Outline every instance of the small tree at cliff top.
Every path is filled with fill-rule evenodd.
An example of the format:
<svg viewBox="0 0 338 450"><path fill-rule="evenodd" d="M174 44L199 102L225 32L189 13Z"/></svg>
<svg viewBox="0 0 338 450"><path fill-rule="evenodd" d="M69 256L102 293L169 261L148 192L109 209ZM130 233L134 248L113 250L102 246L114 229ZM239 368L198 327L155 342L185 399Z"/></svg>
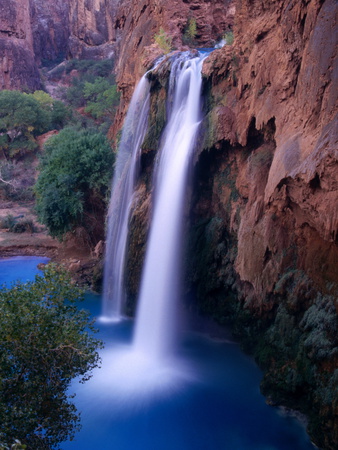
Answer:
<svg viewBox="0 0 338 450"><path fill-rule="evenodd" d="M169 53L172 49L172 38L164 31L163 27L160 27L160 29L158 33L154 36L155 41L163 52L165 54Z"/></svg>
<svg viewBox="0 0 338 450"><path fill-rule="evenodd" d="M184 30L184 32L182 38L183 38L183 42L188 45L193 45L197 34L197 26L196 19L194 18L190 18Z"/></svg>
<svg viewBox="0 0 338 450"><path fill-rule="evenodd" d="M1 287L0 293L0 441L12 444L17 438L31 450L56 448L60 442L70 439L79 428L79 416L67 392L73 377L80 377L80 381L84 382L91 376L91 372L99 363L98 348L102 347L102 343L93 336L94 328L87 312L78 309L76 303L82 296L81 291L71 283L69 275L58 267L51 265L46 267L44 276L37 276L35 282L17 283L11 288Z"/></svg>

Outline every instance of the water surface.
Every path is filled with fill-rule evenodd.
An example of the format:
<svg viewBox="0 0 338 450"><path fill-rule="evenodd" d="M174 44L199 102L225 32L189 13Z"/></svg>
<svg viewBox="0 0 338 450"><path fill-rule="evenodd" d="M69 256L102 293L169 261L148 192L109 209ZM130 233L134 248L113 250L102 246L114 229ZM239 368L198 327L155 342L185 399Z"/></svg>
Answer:
<svg viewBox="0 0 338 450"><path fill-rule="evenodd" d="M14 282L18 280L25 282L34 280L36 274L42 275L42 271L38 269L38 265L42 263L46 264L50 259L46 257L32 256L14 256L16 257L4 258L0 258L0 285L5 283L8 288Z"/></svg>
<svg viewBox="0 0 338 450"><path fill-rule="evenodd" d="M146 374L134 368L132 363L124 366L117 362L130 351L133 331L133 322L127 320L114 324L98 323L101 337L107 344L102 352L103 364L101 369L97 369L92 379L83 386L75 382L73 386L77 393L76 404L81 413L83 429L76 436L74 441L62 444L62 450L92 450L98 448L102 450L269 450L310 450L314 448L309 439L302 424L292 417L283 415L280 410L266 405L264 397L260 394L259 385L262 374L252 359L241 352L239 346L231 341L213 340L202 334L186 332L177 352L177 357L168 363L171 367L154 368L154 374L158 369L158 378L149 372L148 378L153 384L153 389L149 385ZM85 306L96 316L100 315L99 297L87 295ZM131 381L136 385L134 391L129 385Z"/></svg>

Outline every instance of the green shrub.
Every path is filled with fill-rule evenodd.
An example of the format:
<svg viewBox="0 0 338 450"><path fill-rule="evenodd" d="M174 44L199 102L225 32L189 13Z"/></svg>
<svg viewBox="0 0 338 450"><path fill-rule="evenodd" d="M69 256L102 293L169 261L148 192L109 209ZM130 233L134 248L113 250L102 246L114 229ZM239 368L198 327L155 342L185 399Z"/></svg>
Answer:
<svg viewBox="0 0 338 450"><path fill-rule="evenodd" d="M53 100L45 91L36 91L32 94L27 94L17 91L0 91L0 148L7 158L12 158L18 155L33 151L37 148L36 137L54 128L61 129L71 117L71 113L62 102Z"/></svg>
<svg viewBox="0 0 338 450"><path fill-rule="evenodd" d="M110 76L113 70L114 62L112 59L103 60L99 61L93 60L80 60L74 59L67 62L65 70L68 75L72 70L78 71L81 77L88 81L92 81L98 77L102 77L106 78Z"/></svg>
<svg viewBox="0 0 338 450"><path fill-rule="evenodd" d="M234 36L233 31L230 31L226 32L223 36L223 38L226 43L226 45L232 45L234 41Z"/></svg>
<svg viewBox="0 0 338 450"><path fill-rule="evenodd" d="M92 115L95 119L99 119L104 117L108 118L112 120L115 114L116 109L119 103L120 96L117 90L116 85L111 86L108 80L100 77L95 79L94 83L85 82L84 89L84 96L87 101L87 105L85 109L86 112Z"/></svg>
<svg viewBox="0 0 338 450"><path fill-rule="evenodd" d="M193 45L197 34L197 28L196 19L194 18L190 18L184 30L184 32L182 38L184 43L188 45Z"/></svg>
<svg viewBox="0 0 338 450"><path fill-rule="evenodd" d="M35 226L32 220L30 219L23 219L18 221L11 227L11 231L15 233L22 233L27 232L34 233L36 230Z"/></svg>
<svg viewBox="0 0 338 450"><path fill-rule="evenodd" d="M5 218L0 220L0 228L3 229L8 229L11 231L13 228L16 222L15 217L10 214L8 214Z"/></svg>
<svg viewBox="0 0 338 450"><path fill-rule="evenodd" d="M34 150L37 146L35 137L49 129L50 121L50 117L35 98L31 94L27 94L16 91L9 91L5 90L0 92L0 148L7 157L13 157L20 153Z"/></svg>
<svg viewBox="0 0 338 450"><path fill-rule="evenodd" d="M45 152L40 165L40 174L35 187L39 220L46 225L51 235L60 239L69 231L73 231L78 226L86 226L86 217L93 204L98 209L102 208L106 201L111 177L114 157L113 153L105 136L93 129L79 129L74 127L64 129L57 135L48 140L45 146Z"/></svg>
<svg viewBox="0 0 338 450"><path fill-rule="evenodd" d="M154 39L157 44L164 54L168 54L172 49L172 39L164 30L162 26L159 31L154 37Z"/></svg>

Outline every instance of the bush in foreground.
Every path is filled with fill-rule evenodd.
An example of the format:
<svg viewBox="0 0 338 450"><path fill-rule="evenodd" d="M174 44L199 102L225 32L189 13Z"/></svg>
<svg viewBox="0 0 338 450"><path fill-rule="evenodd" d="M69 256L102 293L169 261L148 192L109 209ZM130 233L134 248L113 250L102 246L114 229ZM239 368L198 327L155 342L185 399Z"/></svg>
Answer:
<svg viewBox="0 0 338 450"><path fill-rule="evenodd" d="M17 438L31 450L57 448L60 442L71 439L79 428L79 415L67 392L72 380L77 376L82 383L90 378L92 370L98 366L100 360L97 349L102 347L102 342L93 336L95 330L87 312L77 308L76 303L82 295L78 287L72 285L68 274L55 265L48 265L43 276L37 276L34 282L24 283L18 282L10 288L4 287L0 288L0 400L0 442L13 443Z"/></svg>

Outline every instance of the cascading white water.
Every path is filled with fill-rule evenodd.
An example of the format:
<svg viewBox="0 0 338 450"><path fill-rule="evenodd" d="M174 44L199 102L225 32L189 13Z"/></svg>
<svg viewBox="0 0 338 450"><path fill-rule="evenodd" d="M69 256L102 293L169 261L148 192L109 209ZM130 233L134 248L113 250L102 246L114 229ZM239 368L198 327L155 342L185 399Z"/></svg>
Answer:
<svg viewBox="0 0 338 450"><path fill-rule="evenodd" d="M167 114L169 119L164 132L154 172L154 190L153 212L140 291L133 343L129 346L117 346L109 351L104 361L105 367L109 367L109 378L102 380L102 387L107 382L125 407L128 403L134 407L137 398L142 403L158 395L169 395L181 387L184 380L193 379L194 375L184 362L175 358L174 352L175 322L175 309L180 292L181 255L183 222L182 218L187 195L187 185L190 163L201 118L200 92L201 86L201 68L204 56L192 57L189 51L171 56L172 60L168 97ZM121 180L114 189L114 196L122 195L122 190L128 186L125 173L130 170L128 156L118 172ZM121 216L120 221L126 224L123 246L123 260L125 255L128 216L132 198L130 193L129 200L119 203L118 213L124 204L128 209L125 216ZM137 155L145 134L145 124L133 132L137 140L137 144L133 151ZM120 239L114 230L108 240ZM119 285L123 289L123 271ZM124 269L124 265L119 261L118 268ZM106 264L114 264L111 259ZM109 312L113 308L108 305Z"/></svg>
<svg viewBox="0 0 338 450"><path fill-rule="evenodd" d="M139 164L140 148L146 134L149 108L150 86L145 74L140 81L133 95L125 121L118 153L113 180L111 197L108 216L107 240L105 258L102 320L120 320L125 297L124 276L128 230L128 223Z"/></svg>
<svg viewBox="0 0 338 450"><path fill-rule="evenodd" d="M170 355L175 334L175 308L179 294L181 263L182 256L181 251L182 217L185 203L189 166L196 139L198 129L201 119L200 93L201 87L201 68L205 56L201 56L192 58L188 52L178 55L172 65L169 87L169 100L173 99L168 108L169 119L163 137L154 179L154 203L153 214L148 241L138 306L137 319L133 345L135 352L146 355L149 359L158 360Z"/></svg>

